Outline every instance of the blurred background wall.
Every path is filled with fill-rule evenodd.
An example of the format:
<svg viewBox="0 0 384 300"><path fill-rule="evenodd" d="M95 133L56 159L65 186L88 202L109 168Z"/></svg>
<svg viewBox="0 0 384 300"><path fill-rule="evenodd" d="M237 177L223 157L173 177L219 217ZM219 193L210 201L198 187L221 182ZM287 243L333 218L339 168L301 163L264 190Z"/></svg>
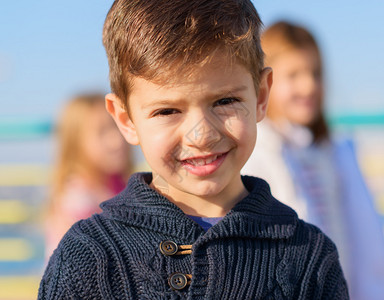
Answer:
<svg viewBox="0 0 384 300"><path fill-rule="evenodd" d="M0 5L0 231L0 299L35 299L40 278L44 268L44 250L41 223L52 159L55 149L52 134L56 118L64 102L74 94L86 91L109 91L107 60L101 42L101 32L104 18L113 1L109 0L54 1L42 0L33 1L20 0L16 1L2 1ZM326 103L329 119L338 134L349 135L356 140L359 159L365 176L375 196L376 209L384 221L384 41L383 1L375 0L364 2L353 0L325 1L283 0L253 0L266 26L280 19L290 20L308 27L316 36L323 51L326 77ZM143 160L138 150L136 154L138 164Z"/></svg>

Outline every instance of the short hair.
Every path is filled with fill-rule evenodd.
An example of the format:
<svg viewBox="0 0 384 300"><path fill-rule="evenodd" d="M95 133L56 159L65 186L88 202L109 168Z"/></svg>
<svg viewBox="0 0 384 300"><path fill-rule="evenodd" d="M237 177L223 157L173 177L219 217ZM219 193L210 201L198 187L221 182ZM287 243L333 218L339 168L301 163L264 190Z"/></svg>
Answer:
<svg viewBox="0 0 384 300"><path fill-rule="evenodd" d="M260 43L260 34L262 23L256 10L250 0L115 0L105 20L103 31L103 43L105 47L109 63L111 89L123 102L124 107L128 109L128 99L133 77L140 77L148 80L159 81L164 80L175 72L183 71L178 74L185 74L193 70L193 66L199 63L203 63L213 56L217 50L224 51L230 59L243 65L252 75L257 92L260 79L260 74L264 64L264 56Z"/></svg>
<svg viewBox="0 0 384 300"><path fill-rule="evenodd" d="M266 28L261 37L262 42L262 46L265 52L265 57L266 65L268 65L281 54L291 50L310 49L316 53L320 63L319 76L323 76L321 52L315 38L311 32L304 27L287 21L279 21ZM308 127L314 137L314 142L317 143L329 138L329 131L322 105L318 116ZM269 105L269 107L266 114L270 116L272 113Z"/></svg>

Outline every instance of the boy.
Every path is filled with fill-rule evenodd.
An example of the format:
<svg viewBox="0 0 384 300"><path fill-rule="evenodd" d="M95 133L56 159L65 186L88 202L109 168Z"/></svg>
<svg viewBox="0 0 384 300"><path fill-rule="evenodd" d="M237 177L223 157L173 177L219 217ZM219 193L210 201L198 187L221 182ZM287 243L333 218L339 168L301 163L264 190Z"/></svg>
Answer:
<svg viewBox="0 0 384 300"><path fill-rule="evenodd" d="M267 183L257 178L240 176L240 170L252 152L256 139L256 123L264 118L272 76L271 70L263 67L263 56L259 36L261 22L255 9L249 0L219 0L116 0L107 16L104 28L103 39L110 65L110 78L113 94L106 95L106 106L128 142L140 146L153 172L132 175L124 192L101 205L103 213L75 224L63 239L51 259L41 283L39 294L40 299L266 299L348 299L348 293L334 244L316 228L298 219L295 212L272 197Z"/></svg>

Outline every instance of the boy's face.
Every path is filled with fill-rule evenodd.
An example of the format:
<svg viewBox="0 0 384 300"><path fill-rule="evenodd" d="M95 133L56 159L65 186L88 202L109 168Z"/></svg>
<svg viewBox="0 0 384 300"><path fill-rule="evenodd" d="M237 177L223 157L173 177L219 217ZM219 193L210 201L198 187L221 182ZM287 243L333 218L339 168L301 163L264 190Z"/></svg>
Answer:
<svg viewBox="0 0 384 300"><path fill-rule="evenodd" d="M274 71L274 85L271 91L270 96L269 106L271 113L271 117L276 121L289 121L295 124L306 126L310 125L317 117L320 111L323 94L323 85L320 71L321 65L317 52L310 47L305 49L297 49L289 51L277 57L271 64Z"/></svg>
<svg viewBox="0 0 384 300"><path fill-rule="evenodd" d="M264 117L271 79L271 70L263 70L258 102L252 76L242 65L235 63L231 65L219 55L203 66L197 66L189 77L172 75L170 82L163 85L135 77L129 99L130 118L122 111L113 95L107 96L107 106L129 143L140 144L145 157L153 172L152 186L178 202L187 194L205 198L239 194L244 191L240 176L240 171L252 152L256 141L256 123Z"/></svg>

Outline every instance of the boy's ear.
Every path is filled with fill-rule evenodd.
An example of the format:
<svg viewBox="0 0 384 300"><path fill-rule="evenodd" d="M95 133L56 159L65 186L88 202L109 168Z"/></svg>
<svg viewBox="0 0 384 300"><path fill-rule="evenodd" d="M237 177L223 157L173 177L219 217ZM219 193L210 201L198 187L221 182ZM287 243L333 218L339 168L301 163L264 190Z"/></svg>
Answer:
<svg viewBox="0 0 384 300"><path fill-rule="evenodd" d="M273 80L273 73L271 67L267 67L262 70L261 75L259 87L259 91L257 101L257 122L259 122L264 119L266 113L269 95Z"/></svg>
<svg viewBox="0 0 384 300"><path fill-rule="evenodd" d="M127 112L123 106L121 101L115 94L111 93L105 96L105 101L106 109L113 118L119 129L122 134L127 141L129 143L133 145L139 145L139 140L135 126L132 121Z"/></svg>

